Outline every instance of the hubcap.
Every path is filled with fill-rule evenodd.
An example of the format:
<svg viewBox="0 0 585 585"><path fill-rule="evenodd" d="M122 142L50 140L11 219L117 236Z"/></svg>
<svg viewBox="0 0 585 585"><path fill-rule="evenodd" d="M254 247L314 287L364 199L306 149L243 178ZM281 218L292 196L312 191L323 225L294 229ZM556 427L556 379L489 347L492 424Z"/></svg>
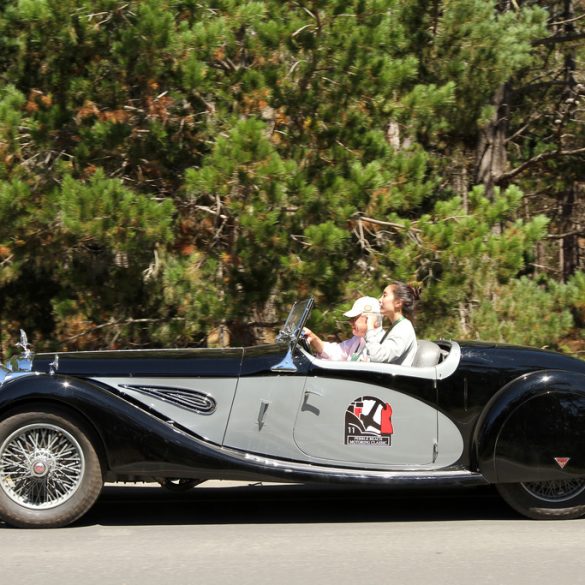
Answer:
<svg viewBox="0 0 585 585"><path fill-rule="evenodd" d="M554 480L539 482L529 482L521 484L526 491L537 499L548 502L560 502L567 501L580 494L585 490L585 480L581 479L569 479L565 480Z"/></svg>
<svg viewBox="0 0 585 585"><path fill-rule="evenodd" d="M77 490L84 474L85 462L81 446L71 434L62 428L49 424L33 424L19 429L10 435L0 447L0 489L15 502L24 507L34 509L47 509L55 507L70 499Z"/></svg>
<svg viewBox="0 0 585 585"><path fill-rule="evenodd" d="M32 465L32 474L37 477L42 477L46 475L48 470L48 468L45 462L43 461L35 461Z"/></svg>

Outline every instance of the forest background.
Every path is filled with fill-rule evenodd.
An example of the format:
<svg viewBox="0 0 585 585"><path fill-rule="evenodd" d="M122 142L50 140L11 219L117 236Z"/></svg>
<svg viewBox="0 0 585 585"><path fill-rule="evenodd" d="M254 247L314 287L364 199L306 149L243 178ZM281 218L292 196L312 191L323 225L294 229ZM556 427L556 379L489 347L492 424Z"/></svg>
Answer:
<svg viewBox="0 0 585 585"><path fill-rule="evenodd" d="M348 335L341 313L358 295L378 295L390 279L401 279L422 289L416 325L419 337L477 339L544 346L584 356L585 292L585 3L578 0L264 0L0 0L0 342L3 355L12 352L19 328L25 328L36 350L141 347L246 345L271 341L294 299L315 295L312 328L326 335Z"/></svg>

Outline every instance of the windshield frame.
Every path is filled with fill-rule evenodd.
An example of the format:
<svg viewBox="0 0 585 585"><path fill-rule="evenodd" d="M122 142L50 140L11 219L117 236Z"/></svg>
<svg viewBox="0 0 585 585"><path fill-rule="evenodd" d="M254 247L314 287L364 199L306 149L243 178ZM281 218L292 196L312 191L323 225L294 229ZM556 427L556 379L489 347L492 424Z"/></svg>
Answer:
<svg viewBox="0 0 585 585"><path fill-rule="evenodd" d="M314 297L310 297L304 300L295 302L291 309L283 326L276 338L277 342L287 341L292 346L296 345L305 324L314 305Z"/></svg>

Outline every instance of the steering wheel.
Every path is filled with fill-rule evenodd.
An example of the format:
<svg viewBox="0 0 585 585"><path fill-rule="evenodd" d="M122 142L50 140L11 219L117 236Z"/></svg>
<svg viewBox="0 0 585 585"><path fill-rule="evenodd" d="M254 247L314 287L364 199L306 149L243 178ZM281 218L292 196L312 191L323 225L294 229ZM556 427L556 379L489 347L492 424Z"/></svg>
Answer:
<svg viewBox="0 0 585 585"><path fill-rule="evenodd" d="M312 349L305 336L301 333L298 339L298 344L306 351L311 355L313 355L313 353Z"/></svg>

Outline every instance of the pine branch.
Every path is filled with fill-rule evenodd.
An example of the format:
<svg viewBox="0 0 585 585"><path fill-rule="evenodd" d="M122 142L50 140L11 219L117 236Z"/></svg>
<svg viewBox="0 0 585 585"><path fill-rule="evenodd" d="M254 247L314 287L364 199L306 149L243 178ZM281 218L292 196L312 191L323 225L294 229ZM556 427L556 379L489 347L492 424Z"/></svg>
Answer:
<svg viewBox="0 0 585 585"><path fill-rule="evenodd" d="M9 265L11 264L14 257L14 254L10 254L10 255L0 262L0 267L5 265Z"/></svg>
<svg viewBox="0 0 585 585"><path fill-rule="evenodd" d="M558 26L572 23L580 20L584 18L585 18L585 14L580 14L582 15L576 16L576 17L550 23L551 26Z"/></svg>
<svg viewBox="0 0 585 585"><path fill-rule="evenodd" d="M397 223L385 221L378 220L368 217L362 215L361 212L358 212L353 214L359 222L365 222L372 223L377 225L388 226L398 229L402 230L407 229L402 225ZM413 231L421 232L421 230L414 228L409 228Z"/></svg>
<svg viewBox="0 0 585 585"><path fill-rule="evenodd" d="M519 129L513 134L505 139L506 144L507 143L511 142L523 134L526 129L535 122L542 118L542 114L537 113L529 116L527 122Z"/></svg>
<svg viewBox="0 0 585 585"><path fill-rule="evenodd" d="M553 36L542 39L539 39L532 42L533 46L544 45L551 45L574 41L579 40L585 38L585 33L573 33L562 36Z"/></svg>
<svg viewBox="0 0 585 585"><path fill-rule="evenodd" d="M568 156L572 156L585 153L585 147L573 150L559 150L542 153L526 161L516 168L501 175L494 181L498 185L515 177L530 168L544 161L560 157Z"/></svg>
<svg viewBox="0 0 585 585"><path fill-rule="evenodd" d="M576 230L574 231L568 232L561 234L550 234L546 236L546 239L551 239L555 240L564 239L568 237L575 236L585 236L585 230Z"/></svg>
<svg viewBox="0 0 585 585"><path fill-rule="evenodd" d="M217 209L214 209L210 207L201 205L195 205L194 208L199 210L204 211L210 214L218 217L222 219L226 220L229 218L225 215L220 213L219 207L219 205Z"/></svg>

